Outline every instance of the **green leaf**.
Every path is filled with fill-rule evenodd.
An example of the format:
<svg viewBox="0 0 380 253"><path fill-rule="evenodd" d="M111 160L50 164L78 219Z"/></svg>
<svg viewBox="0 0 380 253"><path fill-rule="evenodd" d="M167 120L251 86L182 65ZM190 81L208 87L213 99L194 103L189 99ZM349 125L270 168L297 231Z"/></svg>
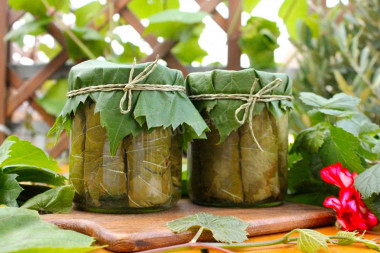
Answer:
<svg viewBox="0 0 380 253"><path fill-rule="evenodd" d="M45 18L35 19L33 20L24 24L18 28L14 29L7 33L5 37L3 38L6 40L10 40L16 42L22 41L24 35L34 35L34 36L43 34L47 31L48 25L52 20L52 18L50 17L43 17Z"/></svg>
<svg viewBox="0 0 380 253"><path fill-rule="evenodd" d="M38 46L38 50L44 53L49 59L53 59L62 49L62 48L59 43L55 43L53 48L49 47L48 45L41 42L40 42Z"/></svg>
<svg viewBox="0 0 380 253"><path fill-rule="evenodd" d="M220 216L210 214L206 213L199 213L193 215L187 216L167 223L167 227L172 231L178 233L184 232L192 228L201 228L206 229L211 231L215 240L222 242L230 243L235 242L241 242L247 239L247 234L246 229L249 224L241 220L234 217Z"/></svg>
<svg viewBox="0 0 380 253"><path fill-rule="evenodd" d="M36 0L31 4L30 0L8 0L9 6L16 10L23 10L28 12L34 15L41 16L47 16L47 10L42 0ZM62 11L66 13L69 11L70 7L70 0L46 0L47 3L56 10Z"/></svg>
<svg viewBox="0 0 380 253"><path fill-rule="evenodd" d="M9 174L18 174L17 181L21 182L25 182L42 183L50 185L59 186L64 185L67 179L63 176L56 172L49 169L33 167L23 166L17 167L19 166L13 167L14 166L10 167L3 168L3 172Z"/></svg>
<svg viewBox="0 0 380 253"><path fill-rule="evenodd" d="M315 126L304 130L300 132L297 136L290 152L295 154L295 152L299 153L305 150L308 152L313 154L318 153L319 149L322 145L324 142L325 137L328 131L328 125L324 124L319 124Z"/></svg>
<svg viewBox="0 0 380 253"><path fill-rule="evenodd" d="M71 211L72 207L72 202L74 197L75 191L73 185L67 185L51 189L32 198L25 202L21 207L22 208L36 210L43 213L67 213Z"/></svg>
<svg viewBox="0 0 380 253"><path fill-rule="evenodd" d="M319 112L327 115L331 115L340 117L344 117L356 113L358 104L360 103L360 99L341 93L334 95L331 99L326 99L313 93L309 92L301 92L300 97L301 101L306 104L314 108L309 112L312 113Z"/></svg>
<svg viewBox="0 0 380 253"><path fill-rule="evenodd" d="M49 247L51 252L55 252L56 247L61 252L65 252L62 248L69 250L67 252L86 252L85 247L89 251L97 248L91 246L95 240L93 238L73 231L60 229L54 225L46 222L43 222L36 211L29 210L21 208L4 207L0 209L0 227L5 229L0 229L0 253L17 252L36 252L32 249L38 248L42 252L48 252Z"/></svg>
<svg viewBox="0 0 380 253"><path fill-rule="evenodd" d="M274 59L274 50L279 47L277 40L280 34L280 32L275 22L270 21L260 17L251 17L247 22L246 26L241 28L241 35L239 39L239 44L241 49L243 53L247 54L250 60L250 66L254 68L261 69L265 69L272 68L276 66Z"/></svg>
<svg viewBox="0 0 380 253"><path fill-rule="evenodd" d="M355 178L355 182L354 184L356 188L361 194L364 198L368 198L372 196L374 194L380 194L380 164L377 164L367 169Z"/></svg>
<svg viewBox="0 0 380 253"><path fill-rule="evenodd" d="M251 13L254 8L259 4L261 0L244 0L243 3L243 10L246 12Z"/></svg>
<svg viewBox="0 0 380 253"><path fill-rule="evenodd" d="M192 65L190 64L194 61L201 62L203 58L203 57L207 55L207 52L200 47L198 41L198 39L199 38L195 37L183 42L182 41L176 44L171 51L183 64Z"/></svg>
<svg viewBox="0 0 380 253"><path fill-rule="evenodd" d="M98 1L93 1L75 10L74 12L76 24L78 26L84 27L85 26L89 23L94 20L95 23L97 23L97 19L101 18L99 14L101 13L105 6L103 5Z"/></svg>
<svg viewBox="0 0 380 253"><path fill-rule="evenodd" d="M161 12L167 9L178 9L179 7L179 1L177 0L133 0L128 3L128 8L132 10L134 14L136 14L139 18L140 19L147 18L159 12Z"/></svg>
<svg viewBox="0 0 380 253"><path fill-rule="evenodd" d="M308 229L296 229L295 231L299 232L299 237L297 241L297 246L301 251L309 253L314 253L318 252L321 248L326 250L329 251L327 243L329 240L328 236L325 235L314 230Z"/></svg>
<svg viewBox="0 0 380 253"><path fill-rule="evenodd" d="M291 38L295 40L299 40L299 39L296 28L297 26L297 22L298 22L307 18L308 16L308 6L307 1L291 0L285 0L281 6L278 14L283 20L285 24L289 34Z"/></svg>
<svg viewBox="0 0 380 253"><path fill-rule="evenodd" d="M10 155L9 156L10 151L10 147L14 144L14 141L12 141L8 138L5 140L4 140L0 147L0 164L7 159Z"/></svg>
<svg viewBox="0 0 380 253"><path fill-rule="evenodd" d="M43 151L37 147L33 146L30 142L26 141L20 140L15 136L11 136L6 139L14 143L9 147L8 157L0 163L0 167L6 168L9 167L19 167L23 166L28 167L42 168L58 172L59 168L57 162Z"/></svg>
<svg viewBox="0 0 380 253"><path fill-rule="evenodd" d="M67 84L67 79L61 79L57 81L56 81L54 85L51 86L43 97L38 99L37 101L48 113L52 115L57 116L59 115L67 100L66 96L68 83Z"/></svg>
<svg viewBox="0 0 380 253"><path fill-rule="evenodd" d="M173 9L169 9L171 10L166 10L149 17L149 26L145 29L144 34L146 35L152 33L157 36L160 36L168 39L185 41L192 37L194 27L202 22L203 18L207 16L208 14L204 12L183 12L179 10Z"/></svg>
<svg viewBox="0 0 380 253"><path fill-rule="evenodd" d="M0 204L6 205L12 207L17 207L18 205L16 200L19 195L23 189L20 187L16 179L17 175L15 174L8 174L2 173L0 170Z"/></svg>
<svg viewBox="0 0 380 253"><path fill-rule="evenodd" d="M75 36L85 44L95 57L102 56L104 55L104 51L108 44L106 42L104 36L94 29L87 27L79 27L79 26L71 29ZM72 40L70 36L65 33L67 41L67 46L69 55L71 59L79 60L88 59L89 57L77 44L77 43Z"/></svg>
<svg viewBox="0 0 380 253"><path fill-rule="evenodd" d="M338 162L342 163L343 167L348 168L350 172L356 172L360 173L364 171L360 158L357 153L360 143L357 137L349 133L338 127L330 126L330 134L326 137L322 146L320 150L320 155L321 159L326 166L332 164L334 164Z"/></svg>
<svg viewBox="0 0 380 253"><path fill-rule="evenodd" d="M120 55L110 55L106 58L108 61L120 63L132 63L135 57L137 62L138 61L142 59L145 55L145 53L141 52L139 47L129 42L125 42L127 43L120 43L124 48L124 50L122 54Z"/></svg>
<svg viewBox="0 0 380 253"><path fill-rule="evenodd" d="M353 244L353 243L357 242L357 236L358 232L354 231L355 232L345 231L337 231L339 232L335 235L345 237L344 239L338 239L337 244L346 246L349 245Z"/></svg>

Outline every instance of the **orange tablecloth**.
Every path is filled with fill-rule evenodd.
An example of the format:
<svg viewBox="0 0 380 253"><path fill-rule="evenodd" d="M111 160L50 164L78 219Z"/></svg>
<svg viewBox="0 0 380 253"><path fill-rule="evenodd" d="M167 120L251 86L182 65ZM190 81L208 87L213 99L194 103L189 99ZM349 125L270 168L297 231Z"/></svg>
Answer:
<svg viewBox="0 0 380 253"><path fill-rule="evenodd" d="M298 250L296 245L287 245L283 244L283 245L270 246L264 247L244 249L235 252L264 252L268 253L295 252L303 252ZM367 249L364 245L360 244L356 244L349 246L329 245L330 252L355 253L377 252L375 250ZM286 233L281 233L277 234L254 237L250 238L247 242L260 242L272 240L282 237ZM323 233L327 235L333 235L337 233L338 229L332 226L330 227L326 227L315 229L318 231ZM364 238L369 239L374 239L379 238L378 242L380 242L380 236L376 234L367 233ZM94 250L93 253L107 253L112 252L105 249ZM196 252L200 252L199 248L194 250L182 251L176 251L179 253ZM216 252L211 250L210 252Z"/></svg>

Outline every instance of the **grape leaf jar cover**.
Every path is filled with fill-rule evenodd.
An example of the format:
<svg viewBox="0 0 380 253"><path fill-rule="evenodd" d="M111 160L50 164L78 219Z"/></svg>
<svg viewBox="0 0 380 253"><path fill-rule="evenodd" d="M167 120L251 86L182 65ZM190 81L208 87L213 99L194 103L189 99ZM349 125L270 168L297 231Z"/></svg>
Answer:
<svg viewBox="0 0 380 253"><path fill-rule="evenodd" d="M189 148L188 165L188 187L189 195L192 201L199 204L217 206L248 207L253 206L271 206L280 204L284 200L287 188L288 112L292 107L292 81L286 74L277 74L258 71L250 69L240 71L217 70L201 73L191 73L186 79L187 92L190 98L207 123L211 131L207 133L207 139L194 141Z"/></svg>
<svg viewBox="0 0 380 253"><path fill-rule="evenodd" d="M78 64L72 68L69 75L69 85L68 100L51 131L59 135L65 128L70 134L70 180L76 191L74 202L78 208L90 211L112 213L134 213L158 211L172 207L179 200L181 193L182 144L195 138L204 138L208 127L185 93L183 76L181 72L157 64L157 60L151 63L126 65L95 60L91 60Z"/></svg>

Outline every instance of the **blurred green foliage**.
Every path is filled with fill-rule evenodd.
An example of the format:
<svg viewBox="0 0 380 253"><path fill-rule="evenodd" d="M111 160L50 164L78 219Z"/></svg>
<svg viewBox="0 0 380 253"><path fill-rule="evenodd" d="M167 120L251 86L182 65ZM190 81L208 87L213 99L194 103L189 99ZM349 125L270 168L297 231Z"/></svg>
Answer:
<svg viewBox="0 0 380 253"><path fill-rule="evenodd" d="M314 5L305 6L299 3L304 1L285 0L279 13L287 26L291 41L297 48L299 67L295 80L295 92L304 91L310 91L326 97L330 97L339 92L361 98L360 110L370 117L373 122L380 123L380 32L380 2L376 0L350 0L348 5L339 4L332 8L326 8L318 2ZM298 105L298 111L304 124L310 126L310 121L302 107Z"/></svg>

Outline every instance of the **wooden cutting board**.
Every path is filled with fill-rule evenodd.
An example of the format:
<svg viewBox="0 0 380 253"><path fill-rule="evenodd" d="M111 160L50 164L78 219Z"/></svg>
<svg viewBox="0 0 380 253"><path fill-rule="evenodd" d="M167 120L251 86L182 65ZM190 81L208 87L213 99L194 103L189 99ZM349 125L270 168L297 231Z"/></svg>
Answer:
<svg viewBox="0 0 380 253"><path fill-rule="evenodd" d="M234 216L250 223L247 229L249 236L253 236L288 231L295 228L305 228L329 225L334 222L334 213L330 210L324 208L300 204L288 203L277 207L248 209L249 208L228 208L208 207L200 206L193 204L187 199L182 199L175 207L169 210L161 212L144 214L103 214L86 212L74 210L68 214L53 214L43 215L41 219L55 224L64 229L74 230L88 235L93 237L101 243L107 245L109 250L120 252L128 252L146 250L189 242L193 238L193 233L189 232L178 234L173 233L165 226L168 221L200 212L205 212L218 215ZM208 241L212 240L211 233L206 232L201 236L200 241Z"/></svg>

